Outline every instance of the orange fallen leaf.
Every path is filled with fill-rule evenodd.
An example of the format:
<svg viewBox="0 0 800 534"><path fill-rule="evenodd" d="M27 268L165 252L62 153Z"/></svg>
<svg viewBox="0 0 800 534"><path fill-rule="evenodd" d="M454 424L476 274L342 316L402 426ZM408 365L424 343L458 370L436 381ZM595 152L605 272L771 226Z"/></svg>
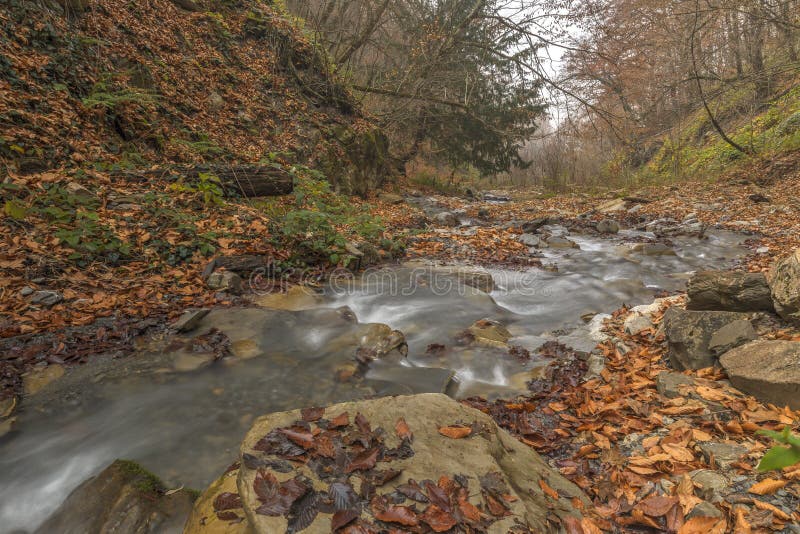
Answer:
<svg viewBox="0 0 800 534"><path fill-rule="evenodd" d="M751 486L748 491L751 493L758 495L769 495L774 493L786 485L788 481L768 478L761 481Z"/></svg>
<svg viewBox="0 0 800 534"><path fill-rule="evenodd" d="M553 499L558 500L559 496L558 492L548 485L544 479L540 479L538 483L540 487L544 492L546 494Z"/></svg>
<svg viewBox="0 0 800 534"><path fill-rule="evenodd" d="M791 519L790 516L780 509L773 505L757 499L753 499L753 503L756 508L763 510L768 510L772 512L775 517L784 521L787 521Z"/></svg>
<svg viewBox="0 0 800 534"><path fill-rule="evenodd" d="M396 434L401 440L412 441L413 439L413 434L410 429L404 418L400 417L397 421L395 427Z"/></svg>
<svg viewBox="0 0 800 534"><path fill-rule="evenodd" d="M724 534L727 527L727 521L723 518L719 518L703 516L699 516L690 519L682 526L678 532L678 534Z"/></svg>
<svg viewBox="0 0 800 534"><path fill-rule="evenodd" d="M439 433L449 438L454 439L460 439L468 437L472 432L471 427L463 426L445 426L438 429Z"/></svg>

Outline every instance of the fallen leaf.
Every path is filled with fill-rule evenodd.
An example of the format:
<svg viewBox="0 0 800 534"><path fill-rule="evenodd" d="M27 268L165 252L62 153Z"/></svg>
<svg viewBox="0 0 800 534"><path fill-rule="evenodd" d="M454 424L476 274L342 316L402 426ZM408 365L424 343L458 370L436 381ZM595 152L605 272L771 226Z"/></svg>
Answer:
<svg viewBox="0 0 800 534"><path fill-rule="evenodd" d="M420 519L427 524L436 532L444 532L449 530L457 524L457 520L450 514L435 505L430 505L423 513Z"/></svg>
<svg viewBox="0 0 800 534"><path fill-rule="evenodd" d="M468 437L472 432L471 427L463 426L445 426L438 429L439 433L449 438L454 439L460 439Z"/></svg>
<svg viewBox="0 0 800 534"><path fill-rule="evenodd" d="M400 417L397 421L395 427L396 436L402 440L410 441L409 442L413 441L413 434L411 431L404 418Z"/></svg>
<svg viewBox="0 0 800 534"><path fill-rule="evenodd" d="M550 497L555 500L559 500L559 495L557 491L550 487L544 479L539 479L538 483L543 492Z"/></svg>
<svg viewBox="0 0 800 534"><path fill-rule="evenodd" d="M406 506L399 506L389 505L384 509L373 510L375 518L382 521L401 524L407 526L417 526L419 522L414 511L410 508Z"/></svg>
<svg viewBox="0 0 800 534"><path fill-rule="evenodd" d="M355 456L346 467L345 473L350 473L356 471L370 470L375 467L378 456L380 452L380 448L376 447L362 452Z"/></svg>
<svg viewBox="0 0 800 534"><path fill-rule="evenodd" d="M682 526L678 532L678 534L724 534L728 525L724 518L719 518L703 516L699 516L690 519Z"/></svg>
<svg viewBox="0 0 800 534"><path fill-rule="evenodd" d="M758 495L769 495L774 493L786 485L788 481L784 480L772 479L768 478L756 483L749 488L748 492Z"/></svg>
<svg viewBox="0 0 800 534"><path fill-rule="evenodd" d="M652 517L658 517L666 515L669 510L679 502L678 498L669 496L651 496L636 504L636 508L640 509L645 514Z"/></svg>
<svg viewBox="0 0 800 534"><path fill-rule="evenodd" d="M762 510L766 510L771 512L777 517L782 520L787 521L791 519L789 515L777 507L771 504L761 501L757 499L753 499L753 503L755 507Z"/></svg>

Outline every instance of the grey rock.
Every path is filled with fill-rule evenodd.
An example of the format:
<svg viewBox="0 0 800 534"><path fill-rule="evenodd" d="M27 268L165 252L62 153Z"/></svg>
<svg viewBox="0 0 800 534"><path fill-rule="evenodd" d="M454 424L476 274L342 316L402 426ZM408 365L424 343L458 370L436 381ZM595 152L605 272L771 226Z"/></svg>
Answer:
<svg viewBox="0 0 800 534"><path fill-rule="evenodd" d="M649 317L645 315L637 313L632 313L624 320L623 326L625 333L632 335L636 335L645 330L653 327L653 323Z"/></svg>
<svg viewBox="0 0 800 534"><path fill-rule="evenodd" d="M738 320L724 326L713 334L709 342L709 349L714 355L719 356L732 349L750 341L757 339L758 335L749 320Z"/></svg>
<svg viewBox="0 0 800 534"><path fill-rule="evenodd" d="M548 217L541 217L526 222L522 224L522 230L527 233L533 233L540 229L540 228L548 223Z"/></svg>
<svg viewBox="0 0 800 534"><path fill-rule="evenodd" d="M702 469L690 473L692 480L696 487L696 493L703 499L715 503L723 500L723 494L729 486L729 481L724 475L716 471L706 469Z"/></svg>
<svg viewBox="0 0 800 534"><path fill-rule="evenodd" d="M618 233L620 229L620 225L616 221L609 219L604 219L597 223L596 228L598 232L605 234L614 234Z"/></svg>
<svg viewBox="0 0 800 534"><path fill-rule="evenodd" d="M457 217L453 213L445 211L446 212L441 212L433 216L433 221L437 224L444 226L450 227L454 227L459 225L459 221Z"/></svg>
<svg viewBox="0 0 800 534"><path fill-rule="evenodd" d="M706 501L702 501L695 506L686 516L687 520L697 517L708 517L721 518L725 516L722 511L712 504Z"/></svg>
<svg viewBox="0 0 800 534"><path fill-rule="evenodd" d="M550 467L535 451L519 442L502 429L486 414L465 406L442 394L423 394L411 396L386 397L373 400L344 403L327 408L323 417L331 417L347 411L352 419L358 412L375 428L393 429L399 416L403 417L415 437L411 446L415 453L413 457L380 463L380 469L399 469L401 475L381 486L381 493L391 493L397 485L407 483L410 478L418 480L437 479L442 475L460 474L469 482L470 498L474 505L480 501L479 478L496 471L508 487L508 493L516 499L508 503L511 515L492 524L486 531L490 534L506 534L516 522L534 531L548 531L548 515L580 517L580 512L570 503L573 498L588 503L582 491ZM272 534L288 530L286 517L272 517L255 513L261 503L253 488L257 469L250 469L244 461L238 475L237 485L247 519L254 534ZM289 426L301 417L300 410L267 415L257 420L245 438L241 448L241 454L252 454L256 443L272 430ZM439 434L438 428L458 421L475 422L483 428L481 434L461 439L451 439ZM331 532L331 514L319 514L303 533L308 534L327 534ZM321 486L317 474L306 464L298 463L281 480L302 474ZM540 487L540 481L544 481L564 498L549 501ZM400 441L390 430L384 436L387 448L397 447Z"/></svg>
<svg viewBox="0 0 800 534"><path fill-rule="evenodd" d="M800 248L792 254L777 263L768 274L768 281L771 291L771 296L777 313L785 320L800 321Z"/></svg>
<svg viewBox="0 0 800 534"><path fill-rule="evenodd" d="M207 286L211 289L227 291L233 294L241 294L243 287L243 281L239 275L230 271L219 271L213 273L208 277Z"/></svg>
<svg viewBox="0 0 800 534"><path fill-rule="evenodd" d="M694 310L742 311L773 311L774 307L766 277L763 273L750 273L727 271L704 271L696 274L690 279L687 289L688 296L687 309Z"/></svg>
<svg viewBox="0 0 800 534"><path fill-rule="evenodd" d="M668 398L675 398L684 396L681 392L681 386L688 385L693 385L695 381L693 378L679 373L667 371L661 371L656 378L656 385L658 393Z"/></svg>
<svg viewBox="0 0 800 534"><path fill-rule="evenodd" d="M191 309L186 311L173 323L172 328L179 332L188 332L196 328L204 317L211 311L208 309Z"/></svg>
<svg viewBox="0 0 800 534"><path fill-rule="evenodd" d="M27 287L22 288L19 293L21 297L26 297L34 293L34 289L28 286L25 286Z"/></svg>
<svg viewBox="0 0 800 534"><path fill-rule="evenodd" d="M720 362L727 373L733 386L764 401L781 406L787 405L794 409L800 409L800 342L776 340L754 341L731 350L721 356Z"/></svg>
<svg viewBox="0 0 800 534"><path fill-rule="evenodd" d="M63 300L63 296L59 292L48 290L42 290L32 292L30 302L33 304L40 304L49 307L55 305Z"/></svg>
<svg viewBox="0 0 800 534"><path fill-rule="evenodd" d="M542 239L538 235L526 233L520 236L520 242L530 247L539 247L542 243Z"/></svg>
<svg viewBox="0 0 800 534"><path fill-rule="evenodd" d="M670 361L675 369L680 370L710 367L716 363L716 357L710 350L709 345L712 335L724 326L732 322L749 318L746 314L731 312L703 311L690 311L675 307L671 307L664 315L663 324L668 345Z"/></svg>
<svg viewBox="0 0 800 534"><path fill-rule="evenodd" d="M705 442L698 445L705 458L710 464L713 460L713 466L723 469L728 469L732 463L736 462L744 455L748 453L748 449L745 446L734 443L712 442Z"/></svg>
<svg viewBox="0 0 800 534"><path fill-rule="evenodd" d="M145 534L176 533L182 532L183 526L191 510L193 498L188 490L180 490L169 495L163 495L163 486L155 477L131 462L117 460L98 475L87 480L72 492L58 510L35 531L42 534L63 533L112 532Z"/></svg>

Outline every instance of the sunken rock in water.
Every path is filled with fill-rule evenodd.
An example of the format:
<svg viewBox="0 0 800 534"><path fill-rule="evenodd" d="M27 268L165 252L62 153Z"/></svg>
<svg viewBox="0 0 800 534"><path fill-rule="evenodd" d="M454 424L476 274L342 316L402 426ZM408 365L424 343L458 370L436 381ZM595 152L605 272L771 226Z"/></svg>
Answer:
<svg viewBox="0 0 800 534"><path fill-rule="evenodd" d="M692 310L744 311L774 311L769 285L764 273L749 273L729 271L704 271L696 274L690 279L687 289L688 296L687 309Z"/></svg>
<svg viewBox="0 0 800 534"><path fill-rule="evenodd" d="M117 460L98 475L87 480L72 492L58 510L37 529L37 534L66 534L107 533L168 534L182 532L185 521L192 507L192 498L189 492L182 490L166 495L159 480L132 462Z"/></svg>
<svg viewBox="0 0 800 534"><path fill-rule="evenodd" d="M670 362L676 370L697 369L713 366L717 359L709 347L712 336L723 327L735 321L748 319L747 314L732 312L708 311L689 311L676 307L672 307L665 313L663 321L664 329L668 344Z"/></svg>
<svg viewBox="0 0 800 534"><path fill-rule="evenodd" d="M430 267L426 266L425 269L430 269L432 286L439 289L447 289L451 284L447 282L452 279L457 283L466 285L489 294L494 289L495 285L492 275L488 272L470 268L454 266L448 266Z"/></svg>
<svg viewBox="0 0 800 534"><path fill-rule="evenodd" d="M755 341L730 350L720 357L720 362L727 373L733 386L764 401L781 406L787 405L794 409L800 409L800 342L775 340Z"/></svg>
<svg viewBox="0 0 800 534"><path fill-rule="evenodd" d="M646 256L675 256L676 254L673 249L664 243L657 242L655 243L638 243L631 248L632 251L640 253Z"/></svg>
<svg viewBox="0 0 800 534"><path fill-rule="evenodd" d="M391 505L408 507L415 504L418 513L395 509L410 525L421 524L437 515L432 508L427 516L424 512L431 504L409 500L409 481L439 480L441 476L469 486L465 497L472 506L481 506L492 522L487 531L491 534L506 534L518 521L535 532L550 532L554 529L547 516L581 517L571 500L588 503L581 490L548 466L536 452L500 429L489 416L440 394L422 394L339 404L326 408L321 416L329 421L346 412L349 416L347 425L318 435L308 450L325 450L324 442L329 439L338 440L339 436L364 434L354 422L358 413L370 426L367 454L350 455L340 469L333 460L332 470L351 473L325 480L319 478L326 470L314 469L319 460L289 464L272 454L259 452L256 445L271 432L288 427L303 417L301 410L272 414L258 419L245 438L241 448L242 462L237 481L238 492L249 524L257 534L273 534L287 532L290 520L309 526L301 531L305 534L330 534L335 507L343 510L336 521L344 521L349 510L374 524L375 499L391 495ZM276 484L284 483L287 493L299 494L294 491L300 483L306 492L288 514L264 515L273 511L279 499L263 499L270 494L264 480L276 480ZM499 485L507 497L493 504L507 508L510 515L503 517L491 515L481 491L481 478L488 494ZM440 434L439 429L461 422L481 429L462 439L453 439ZM414 454L400 454L391 459L387 454L390 449L403 450L397 426L401 416L414 438L405 447ZM359 495L359 488L365 490L362 477L382 479L373 483L375 497L364 501ZM541 489L548 486L559 493L560 499L552 499ZM369 462L371 450L385 451L378 454L378 462ZM386 475L390 470L400 471L394 479ZM385 523L389 526L402 527L401 523ZM394 490L402 485L406 494ZM322 504L329 499L331 503L327 508ZM447 491L435 495L447 497ZM257 491L257 476L261 485Z"/></svg>
<svg viewBox="0 0 800 534"><path fill-rule="evenodd" d="M553 248L580 248L578 244L571 240L565 237L559 236L554 236L547 238L546 243L548 247Z"/></svg>
<svg viewBox="0 0 800 534"><path fill-rule="evenodd" d="M503 324L491 319L485 318L475 322L468 328L468 332L472 335L477 343L496 347L505 348L509 339L513 336Z"/></svg>
<svg viewBox="0 0 800 534"><path fill-rule="evenodd" d="M786 320L800 321L800 248L791 255L778 262L768 274L768 279L775 308L779 315Z"/></svg>

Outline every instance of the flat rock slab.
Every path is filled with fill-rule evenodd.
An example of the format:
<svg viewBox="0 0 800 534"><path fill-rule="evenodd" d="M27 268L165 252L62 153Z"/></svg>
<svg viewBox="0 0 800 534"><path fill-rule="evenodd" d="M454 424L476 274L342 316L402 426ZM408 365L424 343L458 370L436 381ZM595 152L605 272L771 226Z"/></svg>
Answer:
<svg viewBox="0 0 800 534"><path fill-rule="evenodd" d="M688 296L687 309L696 310L735 311L741 312L754 311L775 311L766 277L763 273L751 273L728 271L704 271L698 273L691 278L688 284L687 291Z"/></svg>
<svg viewBox="0 0 800 534"><path fill-rule="evenodd" d="M712 336L723 327L735 321L750 319L747 314L732 312L704 311L688 311L673 306L665 313L663 323L668 344L670 361L676 370L697 369L713 366L717 361L709 346Z"/></svg>
<svg viewBox="0 0 800 534"><path fill-rule="evenodd" d="M338 404L324 409L276 413L257 419L241 446L241 464L237 484L246 518L255 533L272 534L299 531L310 534L329 534L333 524L371 524L376 530L413 527L414 532L444 531L456 525L453 515L444 509L461 509L459 516L490 533L505 534L518 522L537 532L559 532L558 518L581 516L570 501L575 498L587 503L582 491L551 468L535 452L498 427L489 416L437 393Z"/></svg>
<svg viewBox="0 0 800 534"><path fill-rule="evenodd" d="M780 406L788 405L793 409L800 409L800 342L771 340L769 341L755 341L736 348L726 353L720 358L720 362L735 387L764 401Z"/></svg>

